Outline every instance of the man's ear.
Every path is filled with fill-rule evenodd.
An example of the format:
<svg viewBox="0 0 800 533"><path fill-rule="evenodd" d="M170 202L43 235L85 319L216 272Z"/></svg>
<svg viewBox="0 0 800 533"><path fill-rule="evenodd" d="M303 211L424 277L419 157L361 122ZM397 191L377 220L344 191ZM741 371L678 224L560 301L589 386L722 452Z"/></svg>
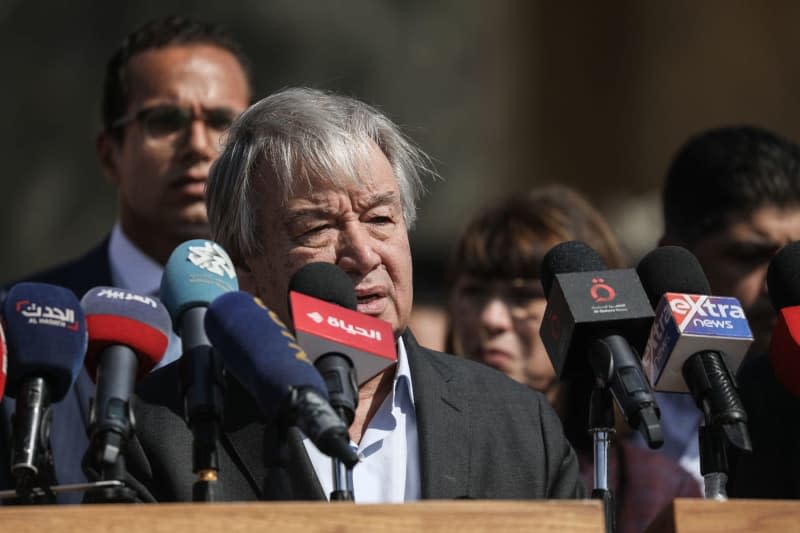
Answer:
<svg viewBox="0 0 800 533"><path fill-rule="evenodd" d="M106 179L111 183L119 186L120 180L118 169L118 156L121 148L120 141L104 130L99 133L96 138L96 150L97 156Z"/></svg>
<svg viewBox="0 0 800 533"><path fill-rule="evenodd" d="M237 258L234 261L237 274L237 280L239 285L239 289L252 294L256 294L257 287L253 276L252 269L247 259Z"/></svg>

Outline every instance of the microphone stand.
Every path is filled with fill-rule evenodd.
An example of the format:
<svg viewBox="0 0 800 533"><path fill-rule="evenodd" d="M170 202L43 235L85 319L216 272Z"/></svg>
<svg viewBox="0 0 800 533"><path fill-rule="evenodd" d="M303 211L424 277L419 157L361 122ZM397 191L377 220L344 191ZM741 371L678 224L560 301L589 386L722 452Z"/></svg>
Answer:
<svg viewBox="0 0 800 533"><path fill-rule="evenodd" d="M611 437L615 431L615 425L613 405L613 400L609 389L597 382L591 392L589 411L588 430L593 437L594 451L594 486L592 492L592 498L602 500L607 533L615 533L616 529L615 507L613 494L608 486L608 453Z"/></svg>
<svg viewBox="0 0 800 533"><path fill-rule="evenodd" d="M727 500L726 487L729 469L727 457L727 447L732 446L744 451L750 451L752 446L746 423L748 418L737 392L734 378L722 354L710 351L702 351L687 359L682 368L683 377L698 407L704 413L704 424L699 427L699 440L701 471L705 482L705 499Z"/></svg>
<svg viewBox="0 0 800 533"><path fill-rule="evenodd" d="M213 348L205 333L203 322L207 308L195 307L186 310L181 321L184 353L178 362L185 402L185 419L193 435L192 457L193 461L193 471L196 476L192 491L193 502L210 502L215 500L215 489L218 478L219 462L217 446L222 420L224 388L223 364L219 355Z"/></svg>
<svg viewBox="0 0 800 533"><path fill-rule="evenodd" d="M342 354L336 353L328 353L318 358L315 362L315 366L322 376L328 389L331 405L348 427L352 424L358 402L358 391L356 371L350 358ZM354 495L352 479L352 468L347 467L340 459L332 458L332 468L333 490L330 495L330 501L354 501Z"/></svg>
<svg viewBox="0 0 800 533"><path fill-rule="evenodd" d="M17 398L18 408L13 418L14 434L11 472L17 487L14 493L22 504L55 504L55 494L49 489L55 482L55 474L51 444L49 438L52 416L49 390L44 378L34 377L23 382ZM20 411L25 417L19 416ZM40 429L37 434L35 428Z"/></svg>

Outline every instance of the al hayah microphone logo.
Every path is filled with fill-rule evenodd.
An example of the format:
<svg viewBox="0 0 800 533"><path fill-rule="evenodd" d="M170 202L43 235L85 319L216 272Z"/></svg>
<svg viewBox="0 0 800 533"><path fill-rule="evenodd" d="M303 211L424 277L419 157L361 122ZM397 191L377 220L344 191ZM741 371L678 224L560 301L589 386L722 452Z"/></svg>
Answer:
<svg viewBox="0 0 800 533"><path fill-rule="evenodd" d="M312 319L315 323L320 324L323 322L324 318L319 312L315 311L314 312L308 313L307 314L308 317Z"/></svg>
<svg viewBox="0 0 800 533"><path fill-rule="evenodd" d="M222 247L215 243L209 241L205 241L202 246L188 246L189 255L186 258L194 265L213 274L220 276L226 276L231 279L236 279L236 274L235 269L228 255Z"/></svg>
<svg viewBox="0 0 800 533"><path fill-rule="evenodd" d="M602 278L592 278L592 286L590 290L590 294L595 303L604 303L612 301L616 298L616 291L609 285L605 284L605 280Z"/></svg>

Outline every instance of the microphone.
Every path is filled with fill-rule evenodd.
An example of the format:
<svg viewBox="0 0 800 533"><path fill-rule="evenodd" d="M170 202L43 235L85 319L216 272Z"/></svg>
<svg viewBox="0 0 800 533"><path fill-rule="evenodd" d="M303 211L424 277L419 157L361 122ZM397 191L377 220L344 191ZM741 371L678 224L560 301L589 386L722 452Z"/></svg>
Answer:
<svg viewBox="0 0 800 533"><path fill-rule="evenodd" d="M345 354L352 362L360 385L370 380L389 366L398 362L394 335L390 323L355 311L357 303L353 283L341 269L331 263L310 263L300 268L292 277L289 287L289 300L297 341L314 363L327 354Z"/></svg>
<svg viewBox="0 0 800 533"><path fill-rule="evenodd" d="M160 290L161 297L171 316L176 333L181 337L183 352L178 364L185 405L184 417L193 434L193 472L198 476L193 495L194 501L208 501L213 498L211 483L216 481L219 468L218 457L216 450L223 410L224 382L222 362L212 347L205 330L204 323L207 308L212 301L224 293L238 290L238 283L234 266L228 255L220 245L208 240L196 239L182 243L172 253L166 264Z"/></svg>
<svg viewBox="0 0 800 533"><path fill-rule="evenodd" d="M350 448L347 427L329 404L325 384L305 353L274 312L270 311L256 298L245 292L238 291L224 294L212 302L205 317L206 331L213 344L224 354L226 368L254 398L261 411L268 420L281 418L297 425L323 453L340 460L350 468L358 462L357 454Z"/></svg>
<svg viewBox="0 0 800 533"><path fill-rule="evenodd" d="M324 380L332 407L349 428L355 417L355 411L358 405L358 373L351 358L346 354L353 348L345 346L330 346L331 350L313 359L314 365ZM318 262L304 265L294 273L289 283L290 295L289 307L293 311L291 296L297 293L329 302L354 312L357 307L357 299L353 282L347 274L334 264ZM353 501L352 474L333 458L333 490L330 496L331 501ZM297 339L302 347L304 341ZM293 312L293 322L297 323Z"/></svg>
<svg viewBox="0 0 800 533"><path fill-rule="evenodd" d="M601 386L608 387L629 425L639 431L645 438L652 449L664 444L659 418L659 409L652 390L644 375L639 358L632 349L628 339L645 339L653 316L653 312L635 271L631 269L608 270L603 261L592 248L580 241L569 241L555 246L545 255L542 265L542 281L547 297L547 305L540 330L540 335L555 370L562 379L584 380L590 368Z"/></svg>
<svg viewBox="0 0 800 533"><path fill-rule="evenodd" d="M769 265L767 273L767 286L770 299L777 312L777 319L772 333L768 355L769 362L779 383L793 396L800 397L800 267L800 241L795 241L785 246L774 256Z"/></svg>
<svg viewBox="0 0 800 533"><path fill-rule="evenodd" d="M739 449L750 450L751 444L746 425L747 417L736 390L734 375L753 339L741 305L735 298L708 296L710 287L702 268L693 254L684 248L673 246L666 246L655 249L643 258L636 268L647 294L656 309L656 315L643 357L644 366L656 390L667 392L690 392L698 407L703 411L710 426L721 427L727 440Z"/></svg>
<svg viewBox="0 0 800 533"><path fill-rule="evenodd" d="M80 371L87 345L87 336L84 315L76 295L66 288L43 283L23 282L15 285L10 289L3 305L6 328L8 355L7 395L17 400L13 423L13 444L11 460L11 471L16 481L17 492L23 500L30 500L34 489L40 488L50 494L50 486L55 483L49 437L51 413L51 403L61 401L70 389Z"/></svg>
<svg viewBox="0 0 800 533"><path fill-rule="evenodd" d="M8 362L7 357L7 346L4 332L1 322L0 325L0 404L2 400L6 386Z"/></svg>
<svg viewBox="0 0 800 533"><path fill-rule="evenodd" d="M88 429L90 445L83 467L90 479L117 479L124 467L120 462L123 448L134 432L134 422L131 410L131 397L135 381L143 377L158 364L165 354L169 342L170 318L164 306L155 298L112 287L96 287L87 292L81 300L85 315L88 333L88 347L85 363L88 373L96 384L96 392L90 408Z"/></svg>

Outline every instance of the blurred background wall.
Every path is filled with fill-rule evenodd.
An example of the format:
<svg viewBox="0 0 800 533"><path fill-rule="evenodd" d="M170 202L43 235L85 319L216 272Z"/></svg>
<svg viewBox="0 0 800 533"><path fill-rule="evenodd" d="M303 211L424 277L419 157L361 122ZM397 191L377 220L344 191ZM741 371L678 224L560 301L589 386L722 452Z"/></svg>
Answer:
<svg viewBox="0 0 800 533"><path fill-rule="evenodd" d="M146 20L169 13L188 14L226 25L240 39L253 61L258 96L286 86L305 85L344 92L376 105L398 122L434 159L442 180L431 183L412 237L419 298L439 299L443 265L464 222L485 204L512 193L554 182L572 185L587 195L609 218L633 261L654 246L660 231L659 186L672 155L690 134L715 125L755 123L796 140L800 139L800 69L798 65L800 3L787 0L574 1L384 0L317 1L307 0L160 0L156 2L77 0L72 2L0 0L0 157L0 280L6 281L81 253L107 234L116 212L114 192L101 175L94 153L103 71L108 56L127 33Z"/></svg>

